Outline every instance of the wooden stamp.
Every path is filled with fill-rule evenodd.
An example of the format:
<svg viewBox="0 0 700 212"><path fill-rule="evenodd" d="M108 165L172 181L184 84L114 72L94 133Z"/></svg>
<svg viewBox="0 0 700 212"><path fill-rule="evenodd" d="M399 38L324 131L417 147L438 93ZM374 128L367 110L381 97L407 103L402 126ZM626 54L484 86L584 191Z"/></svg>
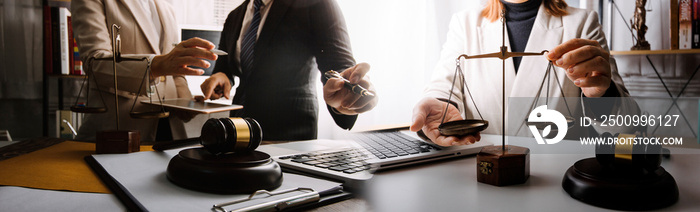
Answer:
<svg viewBox="0 0 700 212"><path fill-rule="evenodd" d="M484 183L497 186L504 186L516 184L520 184L526 182L529 176L529 149L524 147L505 145L505 151L503 151L503 146L494 146L484 147L477 155L477 178L478 182Z"/></svg>

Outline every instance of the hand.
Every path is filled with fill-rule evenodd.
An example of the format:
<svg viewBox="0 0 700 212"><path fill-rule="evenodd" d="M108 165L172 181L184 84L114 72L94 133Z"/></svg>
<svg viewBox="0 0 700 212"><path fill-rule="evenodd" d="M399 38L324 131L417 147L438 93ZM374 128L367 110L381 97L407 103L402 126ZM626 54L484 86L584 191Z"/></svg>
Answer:
<svg viewBox="0 0 700 212"><path fill-rule="evenodd" d="M203 82L200 86L204 95L204 99L209 99L214 100L223 97L229 100L229 96L232 86L229 79L224 72L219 72L212 75Z"/></svg>
<svg viewBox="0 0 700 212"><path fill-rule="evenodd" d="M210 51L216 46L209 41L195 37L179 43L178 45L167 54L155 56L151 64L151 74L152 78L169 75L202 75L204 70L191 68L187 66L194 66L206 68L212 66L209 62L202 59L215 60L219 57Z"/></svg>
<svg viewBox="0 0 700 212"><path fill-rule="evenodd" d="M469 135L462 137L448 136L444 136L439 132L438 127L441 123L446 104L447 104L447 112L445 115L445 122L463 120L462 116L457 108L450 104L431 97L426 97L419 101L418 104L414 107L413 114L413 122L409 129L415 132L421 129L427 137L436 144L443 146L463 145L472 144L480 140L480 133L473 135Z"/></svg>
<svg viewBox="0 0 700 212"><path fill-rule="evenodd" d="M565 69L567 77L577 86L581 88L584 94L588 97L602 97L610 86L611 78L611 70L609 60L610 56L609 52L602 48L598 42L594 40L578 39L572 39L552 49L547 56L550 61L554 61L555 65Z"/></svg>
<svg viewBox="0 0 700 212"><path fill-rule="evenodd" d="M377 96L361 96L344 87L344 83L341 79L331 78L326 83L323 88L324 98L325 102L330 106L336 109L340 113L347 115L354 115L368 111L375 107L378 101ZM376 91L366 75L370 68L369 64L365 63L360 63L343 71L340 73L343 78L348 79L351 83L360 85L376 95Z"/></svg>

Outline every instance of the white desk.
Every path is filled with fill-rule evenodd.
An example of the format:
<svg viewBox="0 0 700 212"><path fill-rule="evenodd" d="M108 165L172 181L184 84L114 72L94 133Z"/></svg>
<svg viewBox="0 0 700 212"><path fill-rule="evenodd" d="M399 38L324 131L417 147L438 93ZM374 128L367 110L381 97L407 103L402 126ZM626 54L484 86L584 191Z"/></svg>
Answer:
<svg viewBox="0 0 700 212"><path fill-rule="evenodd" d="M593 157L593 154L549 154L531 153L530 158L530 177L525 184L503 187L497 187L477 182L475 156L429 163L377 173L374 178L366 182L358 198L344 201L317 209L317 211L339 210L344 211L363 211L367 210L380 211L606 211L606 209L591 206L573 199L562 189L561 184L565 172L573 163L582 158ZM122 211L123 207L113 195L24 189L20 191L11 187L0 187L0 211L4 209L27 211L32 210L75 211L75 209L100 208L100 211ZM700 211L700 153L700 149L681 149L671 148L672 157L661 164L672 175L679 186L680 198L677 203L662 210L679 211ZM523 138L515 137L508 140L510 144L534 148L539 148L532 138ZM285 144L261 146L261 149L271 154L291 154L294 150L279 148ZM306 141L310 150L330 145L321 141ZM482 141L500 141L500 136L483 135Z"/></svg>
<svg viewBox="0 0 700 212"><path fill-rule="evenodd" d="M362 197L367 200L371 208L377 211L608 211L604 209L588 205L572 198L564 191L561 185L565 171L578 160L595 156L592 154L530 154L530 177L526 183L512 186L498 187L477 182L476 177L476 156L471 156L457 160L444 161L378 173L366 185ZM662 162L662 166L675 178L679 188L679 202L662 210L681 211L700 211L700 150L677 149L671 148L672 157ZM510 144L534 148L536 144L533 138L513 137L508 140ZM484 135L481 140L501 141L500 136ZM565 142L579 142L577 141L561 141Z"/></svg>

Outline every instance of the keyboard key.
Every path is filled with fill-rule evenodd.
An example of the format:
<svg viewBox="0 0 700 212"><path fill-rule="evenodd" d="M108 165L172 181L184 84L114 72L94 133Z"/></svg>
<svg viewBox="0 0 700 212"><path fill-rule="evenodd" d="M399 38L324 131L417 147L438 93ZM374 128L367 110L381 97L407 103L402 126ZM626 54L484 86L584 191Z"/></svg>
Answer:
<svg viewBox="0 0 700 212"><path fill-rule="evenodd" d="M303 163L305 162L314 160L315 159L307 158L302 158L298 159L293 159L292 162Z"/></svg>
<svg viewBox="0 0 700 212"><path fill-rule="evenodd" d="M303 164L312 165L319 164L323 162L313 160L311 161L303 162Z"/></svg>
<svg viewBox="0 0 700 212"><path fill-rule="evenodd" d="M342 171L348 169L349 167L344 166L340 165L342 166L335 166L328 168L331 170L338 171Z"/></svg>
<svg viewBox="0 0 700 212"><path fill-rule="evenodd" d="M314 166L321 168L328 168L332 166L334 166L328 163L320 163L322 164L317 164Z"/></svg>

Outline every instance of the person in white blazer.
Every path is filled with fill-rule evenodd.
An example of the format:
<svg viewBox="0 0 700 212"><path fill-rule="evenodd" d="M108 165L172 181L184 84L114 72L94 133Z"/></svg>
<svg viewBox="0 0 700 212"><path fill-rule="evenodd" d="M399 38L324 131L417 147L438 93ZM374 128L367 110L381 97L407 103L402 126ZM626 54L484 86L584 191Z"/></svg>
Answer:
<svg viewBox="0 0 700 212"><path fill-rule="evenodd" d="M550 80L550 96L555 97L598 97L609 95L625 97L629 95L617 70L615 60L610 56L603 31L599 23L596 12L569 7L563 0L543 0L539 8L524 52L538 52L549 50L545 56L522 58L517 75L512 58L506 60L505 75L506 101L511 97L536 97L549 62L553 61L560 81L563 85L563 93L558 89L557 80ZM436 144L446 146L470 144L480 140L480 134L458 137L441 135L437 128L440 123L445 106L449 105L445 122L464 119L464 117L479 119L475 106L470 100L464 106L460 100L464 94L455 88L452 104L445 103L449 96L455 69L456 58L462 54L473 55L497 52L502 44L502 24L500 20L501 9L505 6L498 0L488 0L486 8L463 11L453 15L439 61L434 71L432 80L426 88L424 97L414 108L411 131L421 130ZM506 105L507 118L513 119L510 115L513 110L521 110L518 114L529 114L530 105L515 105L502 102L502 61L498 59L484 59L466 60L462 59L460 62L466 82L470 89L474 100L485 120L489 121L489 126L483 133L502 134L502 108ZM522 121L507 121L508 131L515 125L523 125ZM579 102L569 102L569 106L576 110L581 111ZM510 3L523 3L529 0L501 0ZM566 111L561 102L556 102L559 111ZM509 38L506 33L505 42L510 51ZM468 114L460 114L466 106ZM518 133L507 131L508 136ZM542 97L547 94L543 90Z"/></svg>
<svg viewBox="0 0 700 212"><path fill-rule="evenodd" d="M114 94L119 95L119 104L117 108L120 112L120 130L139 130L142 141L154 141L158 123L158 119L135 119L128 116L140 87L142 92L134 108L135 111L151 111L160 109L139 102L148 99L145 95L145 88L150 84L156 84L161 98L171 99L176 98L193 99L183 75L202 75L204 70L191 68L187 66L209 67L210 63L202 59L216 60L217 56L209 50L215 47L211 42L197 38L179 42L178 28L172 6L164 0L72 0L71 6L74 35L79 48L81 60L94 71L94 75L101 89L108 111L107 113L87 114L77 136L77 140L94 140L97 131L116 130ZM94 61L87 63L90 58L112 57L112 48L110 32L113 23L120 26L121 54L141 54L151 59L147 61L125 61L117 64L118 91L114 90L114 76L111 61ZM184 121L180 118L171 115L169 121L174 139L183 139ZM90 105L99 106L102 102L98 89L93 85L88 97ZM149 62L151 74L148 80L142 86L141 82ZM179 43L174 48L173 43Z"/></svg>

